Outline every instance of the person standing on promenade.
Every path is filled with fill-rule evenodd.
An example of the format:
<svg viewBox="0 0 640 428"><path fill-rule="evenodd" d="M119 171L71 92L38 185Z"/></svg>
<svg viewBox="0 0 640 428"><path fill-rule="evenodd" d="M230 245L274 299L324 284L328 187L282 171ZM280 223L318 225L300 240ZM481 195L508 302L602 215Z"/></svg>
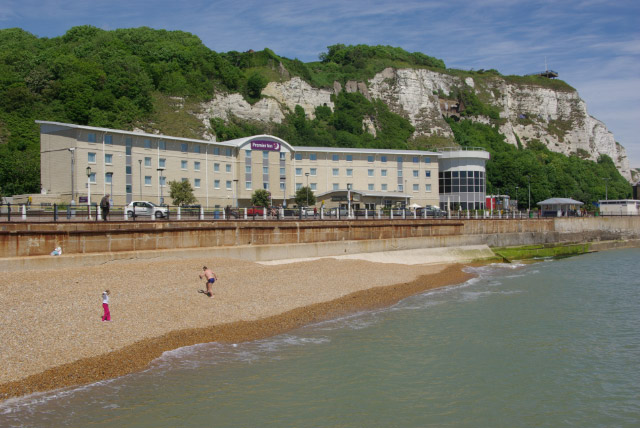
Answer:
<svg viewBox="0 0 640 428"><path fill-rule="evenodd" d="M212 288L212 284L217 280L217 276L216 275L211 269L207 268L207 266L203 266L203 273L199 275L200 279L205 278L207 282L206 283L207 290L205 294L206 294L211 298L213 297Z"/></svg>
<svg viewBox="0 0 640 428"><path fill-rule="evenodd" d="M108 289L102 292L102 305L104 310L104 314L102 318L103 322L111 320L110 316L109 303L109 298L110 292Z"/></svg>
<svg viewBox="0 0 640 428"><path fill-rule="evenodd" d="M100 205L100 207L102 211L103 220L107 222L107 217L109 213L110 206L110 202L109 200L110 194L106 194L101 200Z"/></svg>

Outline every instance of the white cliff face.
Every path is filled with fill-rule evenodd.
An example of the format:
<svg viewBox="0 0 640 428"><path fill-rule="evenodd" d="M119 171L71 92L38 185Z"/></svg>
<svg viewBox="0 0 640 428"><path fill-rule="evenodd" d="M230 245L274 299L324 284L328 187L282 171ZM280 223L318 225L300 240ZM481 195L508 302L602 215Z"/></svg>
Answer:
<svg viewBox="0 0 640 428"><path fill-rule="evenodd" d="M351 92L359 91L369 99L382 99L392 111L407 118L416 129L414 136L440 136L453 138L450 127L443 119L438 94L450 94L455 87L473 90L478 94L488 95L490 103L500 108L500 116L507 121L499 127L509 143L517 145L518 138L523 146L535 139L545 144L550 150L568 155L573 154L595 160L602 154L610 156L624 177L631 181L631 174L624 148L616 143L612 134L603 123L589 115L585 104L576 91L557 90L538 86L511 83L499 77L489 80L475 80L470 77L463 78L423 69L393 69L389 68L379 73L367 82L347 82L344 91ZM344 89L336 82L331 90L314 88L297 76L282 83L270 82L262 92L264 98L252 106L238 94L217 94L212 101L203 105L203 113L198 116L208 128L210 117L219 117L226 120L231 114L246 120L281 123L288 112L293 111L296 105L301 105L309 119L314 118L315 107L325 105L335 109L330 97ZM375 136L375 127L369 117L362 127ZM480 117L473 120L488 123L489 119Z"/></svg>

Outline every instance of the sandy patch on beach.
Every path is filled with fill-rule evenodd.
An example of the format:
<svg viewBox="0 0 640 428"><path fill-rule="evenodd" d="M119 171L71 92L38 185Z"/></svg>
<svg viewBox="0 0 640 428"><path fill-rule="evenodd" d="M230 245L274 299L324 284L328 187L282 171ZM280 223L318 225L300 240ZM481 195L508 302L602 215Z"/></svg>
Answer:
<svg viewBox="0 0 640 428"><path fill-rule="evenodd" d="M389 305L403 298L427 289L465 281L469 276L457 265L404 265L352 260L324 259L299 263L270 266L234 259L168 259L119 261L92 267L4 273L0 290L0 360L0 399L23 394L110 378L142 369L166 350L208 341L239 342L269 336L312 322L333 317L356 310ZM205 264L214 270L220 280L214 284L215 297L211 299L197 292L205 286L198 276ZM110 288L111 323L102 322L101 291Z"/></svg>

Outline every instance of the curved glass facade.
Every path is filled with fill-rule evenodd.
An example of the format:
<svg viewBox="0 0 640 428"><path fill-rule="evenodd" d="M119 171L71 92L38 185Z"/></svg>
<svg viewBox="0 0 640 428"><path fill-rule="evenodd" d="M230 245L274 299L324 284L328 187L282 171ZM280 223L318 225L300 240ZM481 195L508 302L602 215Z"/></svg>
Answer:
<svg viewBox="0 0 640 428"><path fill-rule="evenodd" d="M450 210L484 209L485 203L485 175L484 171L461 171L456 170L452 171L439 171L439 178L440 208L446 210L448 204Z"/></svg>

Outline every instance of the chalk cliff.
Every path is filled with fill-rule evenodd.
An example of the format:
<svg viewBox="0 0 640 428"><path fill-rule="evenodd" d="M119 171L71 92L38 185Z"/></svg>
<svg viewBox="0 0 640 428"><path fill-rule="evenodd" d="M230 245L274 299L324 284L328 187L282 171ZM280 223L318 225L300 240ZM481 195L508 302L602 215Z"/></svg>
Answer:
<svg viewBox="0 0 640 428"><path fill-rule="evenodd" d="M211 117L227 118L231 114L243 119L281 123L287 113L299 105L304 109L308 117L313 118L315 107L323 105L334 108L331 96L343 90L350 92L358 91L370 99L375 98L383 100L391 110L409 119L416 129L414 136L438 136L452 139L452 132L442 115L458 114L451 109L451 94L458 90L472 91L485 103L495 107L500 111L499 127L509 143L525 145L534 140L540 141L553 151L565 154L576 154L584 158L595 160L602 154L610 156L623 176L631 181L631 174L625 149L615 141L613 134L606 128L605 124L588 114L586 104L573 89L558 89L514 82L497 75L490 78L465 77L423 69L395 69L387 68L366 82L347 82L344 88L337 81L331 89L313 87L296 76L281 83L271 81L262 92L264 98L252 106L238 94L216 94L210 102L204 104L199 118L207 125ZM489 117L475 116L473 120L489 123ZM370 132L376 132L371 123L364 123L365 128Z"/></svg>

